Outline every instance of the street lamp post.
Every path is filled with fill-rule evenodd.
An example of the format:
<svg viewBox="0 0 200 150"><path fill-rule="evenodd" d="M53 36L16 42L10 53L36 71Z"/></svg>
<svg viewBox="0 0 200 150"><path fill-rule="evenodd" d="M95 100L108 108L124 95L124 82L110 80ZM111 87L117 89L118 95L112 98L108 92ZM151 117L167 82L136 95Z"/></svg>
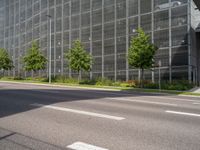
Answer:
<svg viewBox="0 0 200 150"><path fill-rule="evenodd" d="M49 39L49 83L51 83L51 20L52 22L51 18L53 18L49 15L45 15L49 18L49 29L50 27L49 32L50 32L49 35L50 36Z"/></svg>
<svg viewBox="0 0 200 150"><path fill-rule="evenodd" d="M158 67L159 71L159 89L161 92L161 68L162 64L160 59L158 65L159 69Z"/></svg>

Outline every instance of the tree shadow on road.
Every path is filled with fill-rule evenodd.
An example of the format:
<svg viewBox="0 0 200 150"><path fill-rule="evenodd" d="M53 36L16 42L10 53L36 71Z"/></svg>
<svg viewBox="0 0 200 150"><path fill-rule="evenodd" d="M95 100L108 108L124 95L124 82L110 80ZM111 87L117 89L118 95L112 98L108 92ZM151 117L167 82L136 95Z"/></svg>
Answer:
<svg viewBox="0 0 200 150"><path fill-rule="evenodd" d="M123 97L133 97L150 96L154 96L157 94L147 93L142 93L130 91L114 91L92 90L83 89L57 88L53 88L49 87L43 88L42 86L39 90L38 87L40 86L33 86L33 88L26 89L26 88L17 89L13 88L9 89L0 89L0 118L28 111L39 108L32 105L36 104L51 105L58 103L65 102L66 102L90 100L104 99L108 98Z"/></svg>

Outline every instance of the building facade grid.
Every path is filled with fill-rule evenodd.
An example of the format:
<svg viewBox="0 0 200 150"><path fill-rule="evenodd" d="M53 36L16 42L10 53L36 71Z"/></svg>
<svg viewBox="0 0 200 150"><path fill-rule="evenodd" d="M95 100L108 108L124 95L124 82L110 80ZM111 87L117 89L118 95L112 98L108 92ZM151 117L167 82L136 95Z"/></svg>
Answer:
<svg viewBox="0 0 200 150"><path fill-rule="evenodd" d="M72 46L73 40L80 39L84 45L87 51L93 55L94 60L91 73L82 72L82 77L87 78L93 78L104 77L116 80L125 80L138 79L140 74L140 70L129 67L127 59L128 49L131 37L136 35L135 31L138 27L142 27L145 32L150 36L152 42L159 47L155 57L156 64L160 59L162 63L161 72L162 80L178 80L182 79L189 80L194 80L195 69L197 66L191 64L191 36L190 32L191 26L191 6L192 0L0 0L0 47L6 48L13 60L15 67L12 71L8 71L8 75L14 75L31 76L31 73L24 71L21 59L26 53L26 50L31 46L31 42L35 40L39 42L43 54L48 57L49 53L49 30L48 14L52 16L51 42L52 52L52 66L51 70L53 75L65 75L71 77L76 77L77 73L69 69L64 55ZM145 80L158 81L158 67L145 71ZM41 76L48 76L48 66L46 70L37 73Z"/></svg>

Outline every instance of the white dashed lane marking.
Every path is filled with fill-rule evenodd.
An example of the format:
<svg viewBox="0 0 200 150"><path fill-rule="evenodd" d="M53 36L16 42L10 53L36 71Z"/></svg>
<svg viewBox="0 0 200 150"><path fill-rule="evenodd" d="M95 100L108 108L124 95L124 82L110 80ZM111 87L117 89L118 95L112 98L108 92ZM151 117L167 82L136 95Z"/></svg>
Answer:
<svg viewBox="0 0 200 150"><path fill-rule="evenodd" d="M32 104L32 106L41 107L50 109L57 110L61 111L74 113L84 115L96 117L109 119L114 120L120 121L125 119L126 118L115 116L104 114L97 113L85 111L80 110L72 109L61 107L59 107L51 105L36 104Z"/></svg>
<svg viewBox="0 0 200 150"><path fill-rule="evenodd" d="M166 112L167 113L179 115L191 116L196 117L200 117L200 114L191 113L185 112L181 112L168 110L164 112Z"/></svg>
<svg viewBox="0 0 200 150"><path fill-rule="evenodd" d="M69 148L73 150L109 150L104 148L103 148L92 145L86 143L80 142L75 142L77 143L72 143L74 144L70 145L66 147Z"/></svg>

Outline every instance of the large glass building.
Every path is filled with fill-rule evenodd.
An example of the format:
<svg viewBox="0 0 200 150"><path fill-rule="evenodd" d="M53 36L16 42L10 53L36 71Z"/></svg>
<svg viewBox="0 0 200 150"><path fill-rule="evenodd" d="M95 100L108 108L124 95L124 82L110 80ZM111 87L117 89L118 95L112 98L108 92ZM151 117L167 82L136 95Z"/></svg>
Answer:
<svg viewBox="0 0 200 150"><path fill-rule="evenodd" d="M199 43L200 37L198 34L198 25L200 22L200 14L193 0L0 0L0 47L7 49L13 60L15 68L7 73L10 75L14 75L31 76L31 73L24 71L21 59L25 54L27 49L30 47L32 41L35 40L39 42L41 50L48 58L49 54L50 37L51 35L52 59L52 74L55 75L77 76L77 73L70 70L65 59L64 55L71 47L74 40L80 39L84 45L87 51L93 55L94 61L91 72L87 73L81 73L84 78L92 78L103 77L115 80L125 80L138 79L140 75L140 70L129 67L127 59L127 55L130 38L137 34L135 32L138 27L142 27L144 31L150 35L151 41L159 47L155 57L157 63L160 59L162 64L161 69L162 80L189 80L195 82L200 81L199 72L199 52L200 48ZM145 71L145 79L150 80L157 81L158 77L158 69L157 67ZM38 75L47 76L48 66L46 70L38 72ZM49 19L47 15L51 15L51 34Z"/></svg>

